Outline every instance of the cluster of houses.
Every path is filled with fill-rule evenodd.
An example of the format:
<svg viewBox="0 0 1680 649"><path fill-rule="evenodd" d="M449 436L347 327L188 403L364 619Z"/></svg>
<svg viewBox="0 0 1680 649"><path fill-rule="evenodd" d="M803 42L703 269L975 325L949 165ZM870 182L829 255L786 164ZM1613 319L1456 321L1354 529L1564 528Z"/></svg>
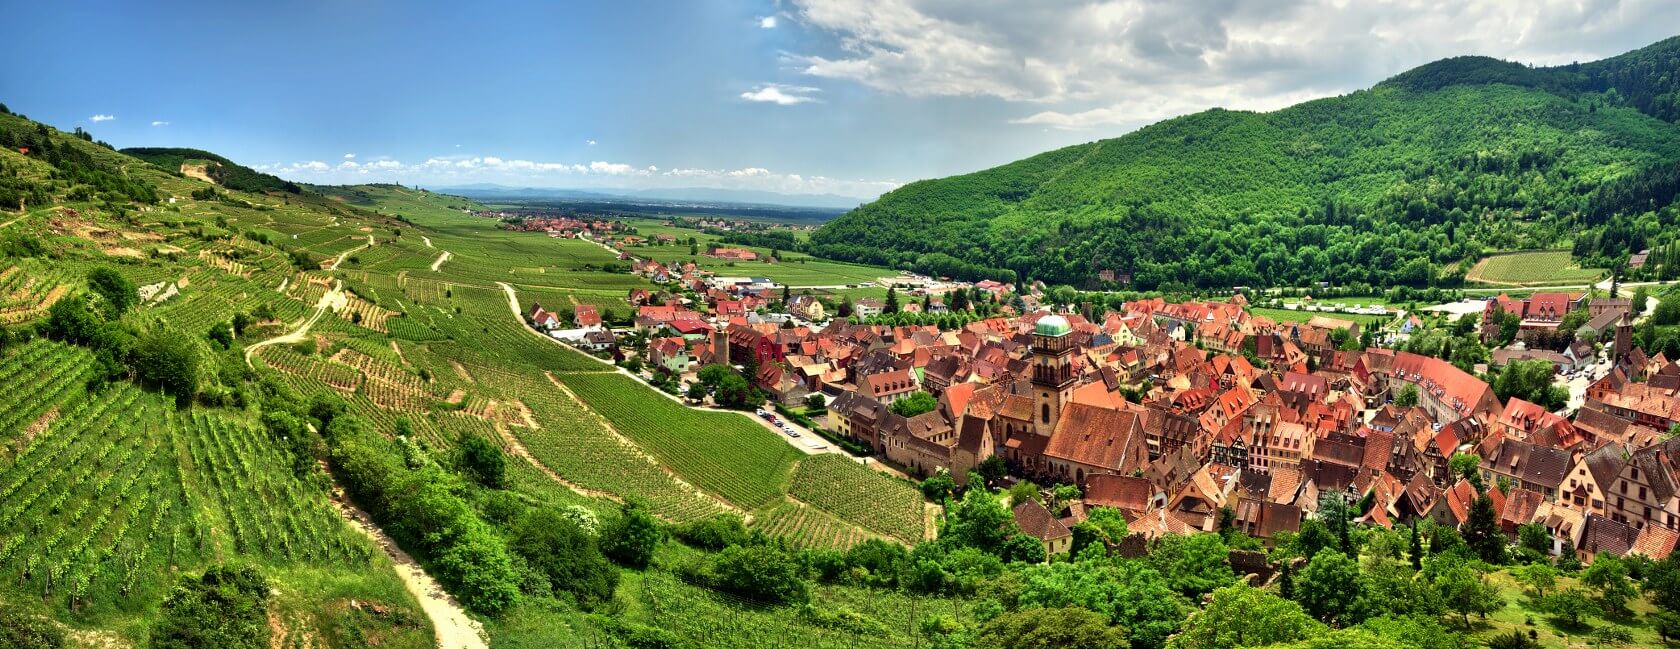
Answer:
<svg viewBox="0 0 1680 649"><path fill-rule="evenodd" d="M1069 531L1091 506L1116 507L1143 536L1215 530L1225 509L1240 529L1262 540L1296 529L1328 493L1371 505L1359 513L1361 521L1386 527L1425 517L1451 526L1463 523L1479 491L1448 469L1453 454L1479 455L1481 478L1508 534L1524 523L1542 523L1552 532L1558 553L1635 552L1663 558L1680 542L1680 444L1666 434L1680 419L1680 365L1628 347L1629 320L1612 304L1603 305L1615 318L1614 368L1589 388L1585 405L1568 417L1516 398L1501 400L1484 380L1440 359L1380 347L1348 352L1334 341L1360 336L1359 324L1324 316L1293 324L1251 315L1241 294L1223 302L1135 301L1095 319L1043 311L972 322L958 331L833 323L821 329L747 318L762 297L729 294L719 318L676 306L643 306L636 321L665 335L650 346L651 361L676 373L715 362L753 369L755 384L778 402L799 403L816 393L826 396L826 428L917 475L948 471L959 482L988 458L1001 457L1014 477L1081 486L1084 499L1053 515L1025 504L1016 516L1053 551L1066 548ZM935 396L937 409L908 417L892 412L891 404L918 391ZM1523 318L1555 317L1552 305L1541 299ZM1415 386L1416 405L1394 404L1406 386Z"/></svg>

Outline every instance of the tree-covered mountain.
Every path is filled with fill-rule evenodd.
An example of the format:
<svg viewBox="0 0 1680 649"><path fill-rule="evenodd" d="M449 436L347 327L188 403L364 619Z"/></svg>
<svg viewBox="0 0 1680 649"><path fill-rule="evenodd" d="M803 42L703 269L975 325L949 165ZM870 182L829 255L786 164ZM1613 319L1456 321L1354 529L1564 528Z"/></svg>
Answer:
<svg viewBox="0 0 1680 649"><path fill-rule="evenodd" d="M1265 113L1216 109L1161 122L1120 137L1060 149L984 171L906 185L827 224L811 236L812 253L964 277L1026 278L1089 286L1106 270L1140 288L1366 282L1377 284L1451 284L1463 275L1464 263L1492 250L1570 246L1585 264L1611 264L1637 250L1677 239L1675 196L1680 176L1680 41L1680 36L1604 61L1540 69L1478 56L1446 59L1398 75L1372 88Z"/></svg>
<svg viewBox="0 0 1680 649"><path fill-rule="evenodd" d="M210 152L188 148L154 147L123 148L120 152L149 162L173 173L183 173L186 168L199 167L209 179L225 188L253 192L281 191L291 193L299 193L300 189L298 185L272 175L260 172Z"/></svg>

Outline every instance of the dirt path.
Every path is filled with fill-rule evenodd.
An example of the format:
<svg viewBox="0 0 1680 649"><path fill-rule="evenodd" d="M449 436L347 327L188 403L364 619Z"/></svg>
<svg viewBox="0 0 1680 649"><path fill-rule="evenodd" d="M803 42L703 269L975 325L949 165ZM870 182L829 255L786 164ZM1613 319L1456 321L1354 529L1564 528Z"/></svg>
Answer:
<svg viewBox="0 0 1680 649"><path fill-rule="evenodd" d="M372 234L368 234L368 243L349 249L339 254L326 270L336 270L351 254L370 247L374 246L374 238Z"/></svg>
<svg viewBox="0 0 1680 649"><path fill-rule="evenodd" d="M368 514L353 504L334 497L333 502L341 514L352 526L375 542L389 557L408 591L414 596L433 625L438 648L443 649L487 649L482 625L467 615L462 607L400 547L374 523Z"/></svg>
<svg viewBox="0 0 1680 649"><path fill-rule="evenodd" d="M434 248L432 241L427 236L422 236L423 244L428 248Z"/></svg>
<svg viewBox="0 0 1680 649"><path fill-rule="evenodd" d="M448 251L444 251L431 265L430 270L434 272L439 271L441 265L447 261L452 257L452 253Z"/></svg>
<svg viewBox="0 0 1680 649"><path fill-rule="evenodd" d="M252 358L257 351L264 347L276 344L290 344L304 341L309 331L324 315L330 309L336 311L347 305L347 299L344 293L341 279L335 285L333 289L328 291L319 299L314 312L295 329L283 335L263 340L246 347L244 357L248 366L253 367Z"/></svg>

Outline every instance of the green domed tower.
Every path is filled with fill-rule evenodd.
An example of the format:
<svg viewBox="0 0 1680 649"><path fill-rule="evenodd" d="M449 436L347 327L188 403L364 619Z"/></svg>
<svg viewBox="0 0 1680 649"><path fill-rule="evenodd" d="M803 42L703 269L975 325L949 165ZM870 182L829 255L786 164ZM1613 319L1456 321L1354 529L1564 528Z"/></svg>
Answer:
<svg viewBox="0 0 1680 649"><path fill-rule="evenodd" d="M1072 365L1074 348L1071 325L1064 317L1052 314L1041 317L1035 324L1032 339L1034 400L1036 415L1034 423L1037 434L1048 436L1053 432L1064 406L1069 400L1076 382Z"/></svg>

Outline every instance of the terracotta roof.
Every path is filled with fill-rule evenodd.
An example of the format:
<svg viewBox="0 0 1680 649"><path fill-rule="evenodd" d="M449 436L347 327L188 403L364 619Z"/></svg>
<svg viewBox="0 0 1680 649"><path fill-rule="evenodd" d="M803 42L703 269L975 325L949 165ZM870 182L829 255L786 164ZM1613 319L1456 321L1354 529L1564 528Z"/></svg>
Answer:
<svg viewBox="0 0 1680 649"><path fill-rule="evenodd" d="M1013 514L1016 522L1022 532L1042 541L1049 541L1070 536L1072 532L1035 499L1028 499L1014 507Z"/></svg>
<svg viewBox="0 0 1680 649"><path fill-rule="evenodd" d="M1147 509L1154 494L1154 488L1148 479L1141 477L1101 474L1087 477L1084 493L1084 500L1088 505L1113 507L1129 513L1129 517Z"/></svg>
<svg viewBox="0 0 1680 649"><path fill-rule="evenodd" d="M1148 461L1143 440L1144 434L1141 417L1135 412L1103 408L1073 402L1065 407L1045 449L1045 456L1077 463L1125 472L1142 465Z"/></svg>

